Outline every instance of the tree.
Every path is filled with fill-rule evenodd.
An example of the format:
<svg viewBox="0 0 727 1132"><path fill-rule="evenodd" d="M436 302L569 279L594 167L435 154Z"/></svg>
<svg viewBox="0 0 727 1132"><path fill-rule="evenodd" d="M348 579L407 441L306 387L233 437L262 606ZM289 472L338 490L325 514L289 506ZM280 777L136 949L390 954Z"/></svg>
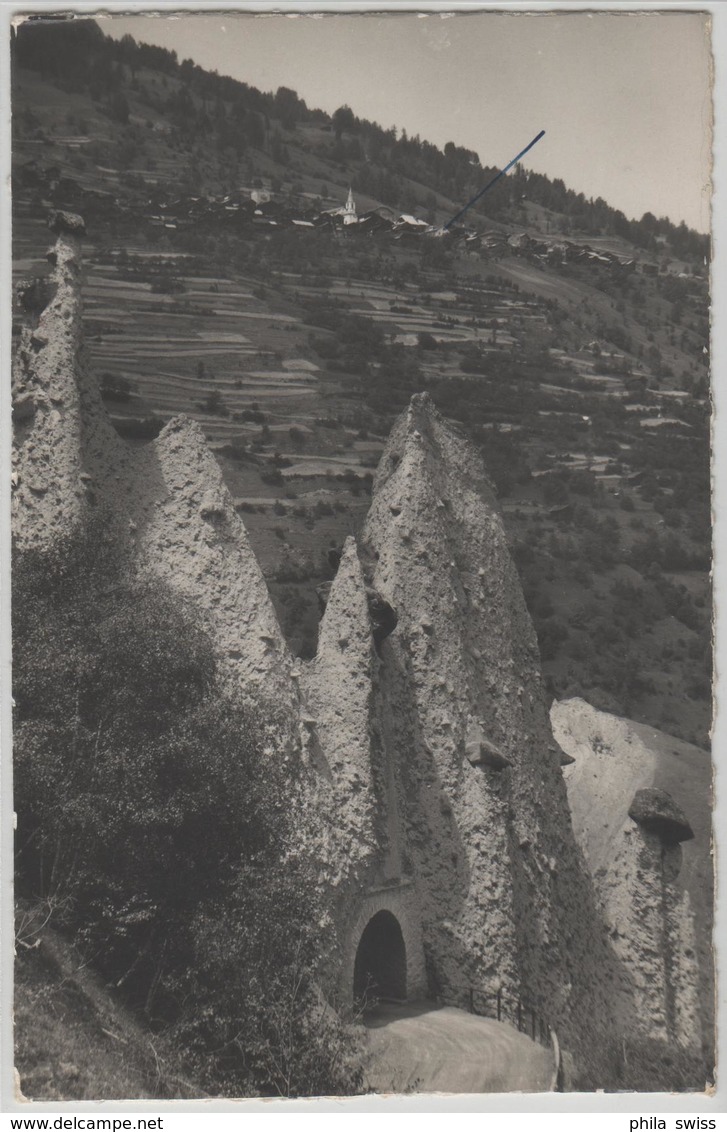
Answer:
<svg viewBox="0 0 727 1132"><path fill-rule="evenodd" d="M332 123L336 138L339 142L344 132L353 132L356 123L353 112L348 105L343 105L336 110L332 117Z"/></svg>
<svg viewBox="0 0 727 1132"><path fill-rule="evenodd" d="M202 411L216 415L225 416L229 416L229 411L219 390L213 390L208 393L205 399L201 404Z"/></svg>
<svg viewBox="0 0 727 1132"><path fill-rule="evenodd" d="M174 1033L181 1047L190 1050L199 1076L230 1095L240 1095L241 1083L256 1093L281 1096L344 1095L362 1088L357 1036L345 1026L321 995L313 973L320 964L322 937L318 926L324 915L319 896L305 868L291 861L266 874L254 866L241 869L231 886L232 898L224 901L211 899L201 905L192 925L194 957L181 993L189 1004L175 1025ZM244 1058L245 1076L240 1073L241 1052Z"/></svg>
<svg viewBox="0 0 727 1132"><path fill-rule="evenodd" d="M282 125L289 129L294 129L297 123L301 118L306 109L305 102L301 101L296 92L284 86L280 86L275 93L273 108L274 115L280 120Z"/></svg>
<svg viewBox="0 0 727 1132"><path fill-rule="evenodd" d="M45 553L27 552L16 556L13 572L15 736L15 804L18 817L17 894L53 909L56 928L68 929L104 978L157 1030L164 1029L212 1092L233 1095L352 1092L361 1086L352 1037L321 996L316 973L321 954L320 909L312 876L298 853L296 866L289 861L296 784L269 747L275 728L275 709L262 703L245 709L225 699L219 688L214 652L193 611L161 586L136 580L106 521L100 521Z"/></svg>

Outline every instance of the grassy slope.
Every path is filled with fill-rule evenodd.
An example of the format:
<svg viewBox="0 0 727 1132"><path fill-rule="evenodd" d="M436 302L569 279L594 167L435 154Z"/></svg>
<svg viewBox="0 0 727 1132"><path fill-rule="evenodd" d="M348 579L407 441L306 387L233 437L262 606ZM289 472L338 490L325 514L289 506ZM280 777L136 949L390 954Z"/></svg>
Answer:
<svg viewBox="0 0 727 1132"><path fill-rule="evenodd" d="M49 1101L184 1098L204 1095L197 1085L185 1075L178 1059L161 1039L134 1019L69 943L53 929L42 927L43 909L26 906L19 910L19 940L15 972L15 1061L23 1099Z"/></svg>

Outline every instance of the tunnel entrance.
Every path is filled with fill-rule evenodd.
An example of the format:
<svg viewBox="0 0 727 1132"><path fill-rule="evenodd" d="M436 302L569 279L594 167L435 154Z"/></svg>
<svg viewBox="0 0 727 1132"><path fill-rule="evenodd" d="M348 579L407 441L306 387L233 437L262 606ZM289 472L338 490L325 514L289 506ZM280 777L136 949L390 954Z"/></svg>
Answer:
<svg viewBox="0 0 727 1132"><path fill-rule="evenodd" d="M407 995L407 975L406 950L401 929L396 917L388 911L382 910L375 914L366 926L361 936L356 954L354 968L354 999L363 1003L384 999L405 1000Z"/></svg>

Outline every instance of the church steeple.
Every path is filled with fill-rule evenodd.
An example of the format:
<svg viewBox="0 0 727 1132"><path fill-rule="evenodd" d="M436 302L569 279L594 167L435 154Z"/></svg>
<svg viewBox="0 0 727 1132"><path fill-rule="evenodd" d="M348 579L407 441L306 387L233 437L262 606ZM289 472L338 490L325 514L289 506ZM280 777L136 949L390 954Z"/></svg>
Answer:
<svg viewBox="0 0 727 1132"><path fill-rule="evenodd" d="M344 210L344 224L349 224L357 222L356 206L351 187L349 187L349 191Z"/></svg>

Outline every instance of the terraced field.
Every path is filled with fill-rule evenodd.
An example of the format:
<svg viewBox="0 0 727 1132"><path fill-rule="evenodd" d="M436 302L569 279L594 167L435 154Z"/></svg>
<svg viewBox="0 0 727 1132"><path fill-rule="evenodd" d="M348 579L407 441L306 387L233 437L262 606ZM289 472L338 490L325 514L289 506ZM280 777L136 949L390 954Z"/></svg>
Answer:
<svg viewBox="0 0 727 1132"><path fill-rule="evenodd" d="M328 551L360 528L388 422L383 412L369 407L367 383L379 381L379 405L388 403L374 357L362 352L363 367L347 369L345 336L334 328L350 315L377 329L384 342L398 345L397 366L411 365L416 385L438 390L445 414L468 420L457 402L474 398L478 436L486 455L510 443L504 467L514 473L500 494L511 540L536 549L541 631L569 632L574 652L588 653L580 609L608 613L610 584L558 581L576 570L593 538L582 517L592 502L578 495L563 509L552 476L589 477L599 492L598 507L617 533L622 555L649 530L664 534L665 487L659 514L631 479L644 473L640 438L680 428L673 445L690 443L695 429L670 422L690 421L690 393L664 385L641 361L599 341L578 322L583 299L605 314L611 305L604 293L560 279L559 303L570 304L566 333L561 331L564 309L554 327L547 274L519 261L475 262L464 255L451 270L433 270L404 247L376 258L318 233L305 234L306 270L285 270L283 255L260 267L263 234L249 245L251 269L179 249L177 237L164 237L151 248L138 237L102 236L92 228L84 246L86 346L89 364L104 388L121 389L124 396L107 396L107 408L122 432L134 435L138 420L154 415L162 422L181 411L199 421L241 513L291 647L306 656L315 648L319 612L315 589L329 574ZM631 716L648 718L703 743L707 702L681 694L678 720L672 719L676 677L661 675L661 663L650 665L641 701L627 704ZM42 220L16 200L15 278L46 274L49 235ZM687 664L699 646L693 630L671 617L654 630L653 654ZM581 665L560 650L545 661L547 677L579 692ZM623 650L616 643L607 661L594 661L591 682L607 681ZM705 579L696 584L687 577L689 591L703 609L708 598ZM529 469L529 482L519 482L518 462ZM528 358L536 359L530 369L512 370ZM701 612L686 615L698 629ZM451 408L445 386L453 383ZM480 360L474 373L466 359Z"/></svg>

